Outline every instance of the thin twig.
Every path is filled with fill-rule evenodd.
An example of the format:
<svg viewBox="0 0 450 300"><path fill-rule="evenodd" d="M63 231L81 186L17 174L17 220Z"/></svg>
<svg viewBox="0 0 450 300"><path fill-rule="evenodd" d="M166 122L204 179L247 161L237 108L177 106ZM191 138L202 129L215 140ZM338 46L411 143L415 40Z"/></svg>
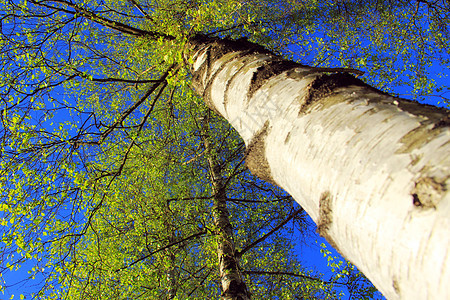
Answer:
<svg viewBox="0 0 450 300"><path fill-rule="evenodd" d="M304 210L301 208L293 212L289 217L284 220L269 232L260 238L250 244L242 249L241 251L237 251L236 255L239 257L242 257L242 255L255 246L266 239L268 237L279 229L287 223L301 212Z"/></svg>

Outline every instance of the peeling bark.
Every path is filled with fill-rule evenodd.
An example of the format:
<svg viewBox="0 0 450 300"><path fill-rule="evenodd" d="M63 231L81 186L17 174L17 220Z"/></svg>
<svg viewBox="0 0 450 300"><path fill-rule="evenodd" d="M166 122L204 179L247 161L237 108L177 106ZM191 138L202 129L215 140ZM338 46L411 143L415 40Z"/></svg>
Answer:
<svg viewBox="0 0 450 300"><path fill-rule="evenodd" d="M277 184L291 194L319 226L319 230L345 257L356 265L388 299L446 299L450 298L450 198L450 144L449 111L390 96L373 88L347 73L326 74L319 69L288 62L259 46L244 40L232 41L197 36L190 41L188 58L192 61L193 85L210 108L228 120L239 133L247 145L248 167L258 176Z"/></svg>

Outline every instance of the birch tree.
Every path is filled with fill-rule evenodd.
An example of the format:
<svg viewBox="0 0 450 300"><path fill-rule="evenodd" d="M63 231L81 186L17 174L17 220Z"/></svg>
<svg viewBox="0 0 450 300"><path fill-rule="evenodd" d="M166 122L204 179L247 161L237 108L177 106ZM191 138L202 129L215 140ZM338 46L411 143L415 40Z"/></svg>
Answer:
<svg viewBox="0 0 450 300"><path fill-rule="evenodd" d="M296 199L317 224L319 233L327 239L333 247L354 263L389 299L428 298L446 298L450 291L447 284L450 274L447 267L449 246L448 219L450 195L446 188L449 183L450 152L448 111L389 96L369 86L346 73L324 74L331 70L298 65L282 59L254 44L244 41L220 40L199 36L191 40L194 78L193 83L212 109L229 121L247 144L247 165L254 174L285 189ZM418 283L413 280L417 274L427 274L426 279ZM436 271L436 265L443 266Z"/></svg>
<svg viewBox="0 0 450 300"><path fill-rule="evenodd" d="M391 71L406 72L413 92L420 97L430 95L448 102L446 90L430 77L429 65L438 63L448 69L448 4L444 2L404 2L379 1L375 4L361 1L345 3L307 1L302 3L284 0L276 10L272 1L98 2L64 1L4 1L1 19L2 99L2 197L3 225L11 224L3 236L12 266L48 251L60 251L50 246L63 238L72 249L87 232L90 222L105 202L91 195L107 191L124 172L131 154L164 89L191 85L209 106L236 128L247 146L246 164L254 174L283 188L293 196L317 224L319 232L341 253L360 268L388 298L448 298L448 214L449 206L448 111L389 96L349 74L362 75L355 67L364 67L370 75L366 80L383 86L388 83L405 84ZM289 56L291 48L304 49L302 55L315 54L320 67L310 67L281 58L275 52ZM119 156L106 156L100 167L95 159L114 150L123 139L128 145ZM157 140L166 144L177 140L164 137L169 125L153 128ZM173 113L186 108L174 104L169 97L164 108ZM63 215L67 209L84 216L80 219ZM60 120L62 111L71 113L74 121ZM361 28L372 28L366 37L357 36ZM390 66L390 73L377 71L386 63ZM390 49L388 41L402 41ZM388 42L378 37L386 32ZM364 51L370 49L389 50L384 52ZM324 30L323 38L316 35L319 30ZM14 249L20 257L14 262Z"/></svg>
<svg viewBox="0 0 450 300"><path fill-rule="evenodd" d="M69 250L65 241L54 243L55 255L48 258L56 266L63 266L56 272L60 287L49 279L47 286L55 285L51 292L56 298L66 294L68 299L80 299L113 298L118 295L139 299L213 299L217 298L232 299L243 293L249 296L243 287L247 286L254 298L290 298L294 297L340 299L337 286L345 288L354 274L343 275L339 280L324 281L318 273L303 267L300 262L288 251L292 246L285 233L280 232L280 228L289 224L304 225L302 209L287 211L279 208L279 203L288 204L290 199L274 193L262 193L262 188L270 189L269 185L256 182L246 183L244 175L249 176L243 169L241 152L226 145L235 140L228 127L215 125L210 130L205 122L198 130L200 148L198 154L190 151L199 147L193 140L182 151L170 146L163 149L135 149L132 153L122 176L114 181L109 188L112 193L106 196L102 205L91 219L89 227L79 243ZM362 282L350 294L370 297L372 293L363 291L366 285ZM217 141L205 148L206 139ZM179 156L169 154L168 150L178 150ZM207 151L215 153L215 162ZM199 171L198 165L204 165L205 171ZM209 161L216 168L210 172ZM183 158L188 152L190 159ZM174 163L176 159L185 164ZM277 226L270 226L277 221ZM218 177L219 169L222 176Z"/></svg>

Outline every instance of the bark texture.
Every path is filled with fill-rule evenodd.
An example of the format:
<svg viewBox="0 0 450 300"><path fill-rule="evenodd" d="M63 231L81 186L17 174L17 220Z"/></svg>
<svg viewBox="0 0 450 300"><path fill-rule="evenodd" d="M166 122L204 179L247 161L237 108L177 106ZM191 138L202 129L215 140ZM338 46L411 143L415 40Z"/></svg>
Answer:
<svg viewBox="0 0 450 300"><path fill-rule="evenodd" d="M318 225L318 231L345 257L355 264L388 299L450 299L450 189L450 119L448 111L389 96L346 73L327 74L318 69L286 61L261 47L244 40L230 41L197 36L190 41L188 58L192 62L193 86L202 96L210 108L228 120L240 134L247 146L247 165L254 174L283 188L292 195Z"/></svg>
<svg viewBox="0 0 450 300"><path fill-rule="evenodd" d="M208 139L208 132L206 128L208 120L203 118L202 135L209 166L210 179L212 183L214 192L212 213L213 213L214 224L216 231L219 274L222 291L221 300L250 300L250 295L244 282L242 276L239 266L239 259L235 248L233 230L229 217L229 213L227 208L226 191L224 184L225 180L221 174L220 165Z"/></svg>

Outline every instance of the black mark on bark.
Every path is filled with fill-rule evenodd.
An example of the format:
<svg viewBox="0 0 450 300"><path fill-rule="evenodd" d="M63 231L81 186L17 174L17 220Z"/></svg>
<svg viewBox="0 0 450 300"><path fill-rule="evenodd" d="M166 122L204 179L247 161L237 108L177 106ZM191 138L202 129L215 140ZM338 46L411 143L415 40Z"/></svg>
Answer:
<svg viewBox="0 0 450 300"><path fill-rule="evenodd" d="M229 299L244 300L249 299L248 297L247 288L245 284L242 280L232 280L229 285L228 289L222 293L222 294L223 299Z"/></svg>
<svg viewBox="0 0 450 300"><path fill-rule="evenodd" d="M436 123L434 124L433 129L441 128L446 127L450 127L450 115L446 115L448 116L445 116L440 120Z"/></svg>
<svg viewBox="0 0 450 300"><path fill-rule="evenodd" d="M209 44L211 47L211 56L213 59L221 57L227 53L241 51L245 52L245 55L255 53L263 53L271 55L275 55L272 52L257 44L250 42L245 38L241 38L236 40L215 38L206 36L206 35L199 34L189 39L189 43L194 46L191 50L195 51L199 49L206 44Z"/></svg>
<svg viewBox="0 0 450 300"><path fill-rule="evenodd" d="M253 95L266 81L272 77L280 74L288 70L301 66L295 62L284 60L274 60L266 63L258 68L251 79L250 88L248 92L248 99L250 99Z"/></svg>
<svg viewBox="0 0 450 300"><path fill-rule="evenodd" d="M260 131L256 134L247 147L246 152L246 164L252 173L261 179L269 182L276 185L275 181L272 177L270 167L266 158L265 151L265 140L268 133L269 127L269 123L267 120L266 122Z"/></svg>
<svg viewBox="0 0 450 300"><path fill-rule="evenodd" d="M332 197L329 191L326 191L321 194L320 198L319 207L319 217L317 225L317 231L319 235L325 238L335 250L340 251L337 245L329 234L329 230L333 221Z"/></svg>
<svg viewBox="0 0 450 300"><path fill-rule="evenodd" d="M319 76L312 82L308 88L309 92L304 101L300 109L300 112L304 112L308 107L316 101L325 97L333 93L335 89L352 85L369 87L374 90L376 90L365 83L359 79L348 73L336 73L331 75L325 74Z"/></svg>
<svg viewBox="0 0 450 300"><path fill-rule="evenodd" d="M284 142L286 145L289 141L290 139L291 132L289 132L286 137Z"/></svg>
<svg viewBox="0 0 450 300"><path fill-rule="evenodd" d="M413 205L419 207L423 206L422 205L422 204L417 194L413 193L415 194L412 194L413 200Z"/></svg>
<svg viewBox="0 0 450 300"><path fill-rule="evenodd" d="M394 278L392 282L392 285L396 293L400 296L400 288L398 282L396 278Z"/></svg>
<svg viewBox="0 0 450 300"><path fill-rule="evenodd" d="M333 219L332 212L333 214L332 207L332 199L330 194L329 191L326 191L321 194L319 205L319 216L318 225L317 223L318 228L317 230L320 235L323 236L329 229L332 223L332 217Z"/></svg>

